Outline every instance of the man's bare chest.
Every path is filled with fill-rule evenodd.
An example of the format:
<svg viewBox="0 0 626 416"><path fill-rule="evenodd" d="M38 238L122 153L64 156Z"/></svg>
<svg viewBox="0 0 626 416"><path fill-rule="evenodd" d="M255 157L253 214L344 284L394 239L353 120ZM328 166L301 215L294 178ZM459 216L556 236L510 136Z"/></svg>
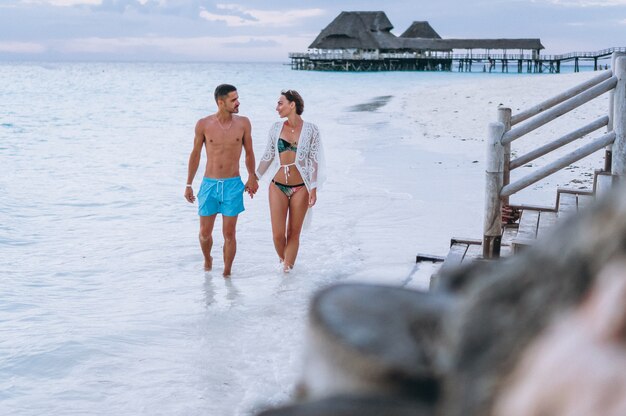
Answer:
<svg viewBox="0 0 626 416"><path fill-rule="evenodd" d="M212 131L210 132L205 132L205 144L208 150L209 148L218 149L240 149L243 144L243 131L239 132L236 131L232 132L218 132Z"/></svg>

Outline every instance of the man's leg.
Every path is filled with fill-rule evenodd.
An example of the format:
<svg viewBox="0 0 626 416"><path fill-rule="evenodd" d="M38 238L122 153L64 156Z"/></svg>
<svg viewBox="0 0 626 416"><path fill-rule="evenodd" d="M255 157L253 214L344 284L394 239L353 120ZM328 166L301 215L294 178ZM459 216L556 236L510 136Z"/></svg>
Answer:
<svg viewBox="0 0 626 416"><path fill-rule="evenodd" d="M200 216L200 229L199 238L201 249L205 259L204 264L204 269L208 271L212 269L212 262L211 251L213 243L212 234L213 229L215 220L217 214L209 216Z"/></svg>
<svg viewBox="0 0 626 416"><path fill-rule="evenodd" d="M231 270L236 252L236 228L237 216L223 216L223 226L224 246L223 250L224 260L224 269L223 276L227 277L231 275Z"/></svg>

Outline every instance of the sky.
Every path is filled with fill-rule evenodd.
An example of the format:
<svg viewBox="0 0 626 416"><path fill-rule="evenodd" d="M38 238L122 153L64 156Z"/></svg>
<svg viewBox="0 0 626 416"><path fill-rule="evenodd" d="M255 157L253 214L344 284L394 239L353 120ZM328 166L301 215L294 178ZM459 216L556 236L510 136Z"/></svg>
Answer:
<svg viewBox="0 0 626 416"><path fill-rule="evenodd" d="M342 11L384 11L394 26L393 33L399 35L414 21L427 21L444 38L539 38L545 47L544 54L556 54L577 51L594 51L616 46L626 46L626 0L387 0L383 2L370 0L305 0L290 2L243 0L232 2L204 0L0 0L0 60L159 61L268 62L288 62L288 52L304 52L321 30Z"/></svg>

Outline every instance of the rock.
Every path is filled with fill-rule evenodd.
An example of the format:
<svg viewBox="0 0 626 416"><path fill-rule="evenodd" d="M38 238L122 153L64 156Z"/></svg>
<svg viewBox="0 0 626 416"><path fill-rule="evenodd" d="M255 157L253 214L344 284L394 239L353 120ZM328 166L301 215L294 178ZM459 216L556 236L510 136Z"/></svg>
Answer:
<svg viewBox="0 0 626 416"><path fill-rule="evenodd" d="M445 310L450 307L450 298L446 296L388 286L360 284L341 284L323 290L314 297L310 310L303 376L300 385L304 396L315 399L340 394L382 394L409 397L431 404L437 402L440 390L439 375L434 361L439 344L439 334L441 318Z"/></svg>

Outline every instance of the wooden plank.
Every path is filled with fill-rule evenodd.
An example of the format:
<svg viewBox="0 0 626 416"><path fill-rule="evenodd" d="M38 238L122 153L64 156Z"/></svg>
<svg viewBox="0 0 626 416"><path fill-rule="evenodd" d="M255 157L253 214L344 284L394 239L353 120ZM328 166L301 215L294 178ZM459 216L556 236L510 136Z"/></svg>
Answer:
<svg viewBox="0 0 626 416"><path fill-rule="evenodd" d="M541 212L539 219L537 231L537 238L541 237L550 231L557 222L557 213L553 212Z"/></svg>
<svg viewBox="0 0 626 416"><path fill-rule="evenodd" d="M512 243L513 252L517 254L521 247L531 245L535 241L540 212L532 210L523 210L521 217L518 232Z"/></svg>
<svg viewBox="0 0 626 416"><path fill-rule="evenodd" d="M501 243L501 247L507 246L511 246L514 239L517 235L518 228L518 224L509 224L504 226L503 234L502 236Z"/></svg>
<svg viewBox="0 0 626 416"><path fill-rule="evenodd" d="M547 100L526 110L521 111L512 117L511 123L515 124L519 123L571 98L607 79L611 77L611 72L606 71L594 77Z"/></svg>
<svg viewBox="0 0 626 416"><path fill-rule="evenodd" d="M558 214L561 219L577 212L577 198L575 194L569 193L559 193Z"/></svg>
<svg viewBox="0 0 626 416"><path fill-rule="evenodd" d="M508 245L506 246L501 246L500 253L500 257L505 257L509 256L513 254L513 250L512 245Z"/></svg>
<svg viewBox="0 0 626 416"><path fill-rule="evenodd" d="M509 196L550 175L595 152L605 147L614 141L616 134L615 132L610 132L580 147L568 154L548 164L541 167L529 174L503 187L500 193L501 197Z"/></svg>
<svg viewBox="0 0 626 416"><path fill-rule="evenodd" d="M584 209L592 203L594 199L594 196L585 194L579 194L577 197L578 210Z"/></svg>
<svg viewBox="0 0 626 416"><path fill-rule="evenodd" d="M441 267L442 270L459 266L463 259L468 248L469 244L459 243L453 243L450 248L448 254Z"/></svg>
<svg viewBox="0 0 626 416"><path fill-rule="evenodd" d="M527 239L519 237L514 240L512 247L512 253L515 254L519 253L522 250L526 247L527 247L533 244L536 240L537 239Z"/></svg>
<svg viewBox="0 0 626 416"><path fill-rule="evenodd" d="M596 192L596 197L605 195L613 186L613 176L609 174L598 174L596 178L596 186L595 190Z"/></svg>
<svg viewBox="0 0 626 416"><path fill-rule="evenodd" d="M469 243L468 248L462 261L462 264L464 264L472 261L477 259L481 259L482 257L483 251L482 244L470 244Z"/></svg>
<svg viewBox="0 0 626 416"><path fill-rule="evenodd" d="M565 193L579 195L593 195L593 191L589 190L576 189L572 188L563 188L559 187L557 190L558 193L561 194Z"/></svg>
<svg viewBox="0 0 626 416"><path fill-rule="evenodd" d="M517 235L515 239L521 238L524 239L535 239L536 237L537 229L540 213L539 211L528 210L524 210L521 215L519 227Z"/></svg>
<svg viewBox="0 0 626 416"><path fill-rule="evenodd" d="M451 246L454 244L458 243L465 244L482 244L482 240L474 238L460 237L452 237L451 240Z"/></svg>
<svg viewBox="0 0 626 416"><path fill-rule="evenodd" d="M422 253L418 253L416 256L416 263L423 262L430 262L434 263L438 262L442 262L446 259L445 258L441 256Z"/></svg>
<svg viewBox="0 0 626 416"><path fill-rule="evenodd" d="M555 208L553 207L536 205L528 204L510 204L509 207L516 209L523 210L530 209L528 210L543 211L549 211L556 212Z"/></svg>
<svg viewBox="0 0 626 416"><path fill-rule="evenodd" d="M523 124L513 128L502 137L501 143L504 145L509 143L555 119L614 88L617 84L617 77L613 76L608 79L565 101L555 106Z"/></svg>
<svg viewBox="0 0 626 416"><path fill-rule="evenodd" d="M518 157L510 162L510 166L511 170L518 168L538 158L586 135L607 125L609 120L609 116L604 116L587 125L565 135L560 138L531 151L528 153Z"/></svg>

